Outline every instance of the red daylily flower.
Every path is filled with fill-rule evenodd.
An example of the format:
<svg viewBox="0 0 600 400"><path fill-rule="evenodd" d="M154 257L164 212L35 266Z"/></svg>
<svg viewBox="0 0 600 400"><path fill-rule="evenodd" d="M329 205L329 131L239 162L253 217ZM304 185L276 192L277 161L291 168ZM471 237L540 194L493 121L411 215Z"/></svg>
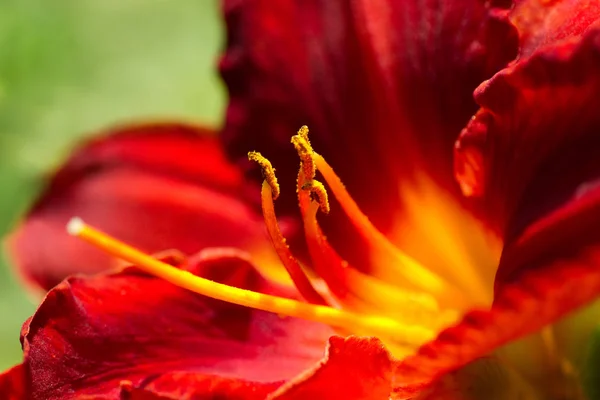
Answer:
<svg viewBox="0 0 600 400"><path fill-rule="evenodd" d="M562 318L600 296L598 160L595 156L600 104L600 4L584 1L492 1L392 2L388 0L315 2L255 0L225 1L229 46L221 70L231 93L226 125L219 139L198 128L169 124L122 129L83 146L55 175L47 190L9 241L22 276L50 291L21 331L25 362L0 376L0 393L9 398L254 399L487 399L491 398L582 399L580 361L591 319ZM117 266L114 258L61 232L73 214L150 254L175 247L182 252L159 255L160 263L139 255L137 266L102 272ZM264 231L256 190L240 171L252 163L231 161L258 147L277 168L278 185L269 160L254 152L250 157L264 168L261 202L268 235ZM290 221L281 232L272 203L281 190L278 206ZM102 236L82 224L73 232L91 240ZM289 145L289 132L307 122L315 134L301 129ZM296 199L292 188L300 158ZM125 259L122 244L111 248ZM233 305L210 296L250 306ZM291 206L298 201L301 216Z"/></svg>

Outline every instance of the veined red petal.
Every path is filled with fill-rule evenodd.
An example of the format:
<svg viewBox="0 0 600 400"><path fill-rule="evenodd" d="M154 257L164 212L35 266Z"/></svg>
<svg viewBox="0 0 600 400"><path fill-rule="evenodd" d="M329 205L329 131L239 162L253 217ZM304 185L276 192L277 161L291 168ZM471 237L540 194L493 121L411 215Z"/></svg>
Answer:
<svg viewBox="0 0 600 400"><path fill-rule="evenodd" d="M593 299L600 293L600 273L596 267L600 257L597 249L589 249L580 255L576 264L569 261L559 260L548 266L544 276L531 271L524 273L520 281L503 287L497 294L495 302L490 311L474 311L467 314L461 323L442 332L437 339L421 347L416 355L403 360L397 372L400 379L408 385L426 383L479 358L484 356L502 345L525 336L538 330Z"/></svg>
<svg viewBox="0 0 600 400"><path fill-rule="evenodd" d="M597 184L600 173L600 163L598 158L600 119L597 112L600 106L600 29L597 3L561 1L544 4L524 1L517 5L511 18L518 27L523 45L518 62L498 74L476 90L476 99L483 107L462 134L457 146L457 163L460 181L472 194L479 195L488 212L488 220L505 236L505 246L495 281L496 296L522 280L526 274L539 274L544 276L555 296L564 296L561 304L547 303L547 309L556 308L554 316L571 311L597 299L600 294L595 270L589 265L598 261L585 254L597 252L600 241L596 228L600 222L600 197ZM581 361L582 348L592 329L592 324L582 324L575 318L568 318L553 326L557 349L577 368ZM598 313L589 309L582 312L593 315ZM570 344L576 337L579 345Z"/></svg>
<svg viewBox="0 0 600 400"><path fill-rule="evenodd" d="M596 267L600 261L600 250L596 247L587 247L568 258L555 258L544 264L544 273L540 274L533 270L525 270L518 281L507 284L498 289L491 310L473 311L467 314L459 324L442 332L435 340L421 347L416 355L402 361L397 372L400 380L409 387L416 384L426 384L448 372L452 371L488 354L503 345L537 331L587 303L600 294L600 270Z"/></svg>
<svg viewBox="0 0 600 400"><path fill-rule="evenodd" d="M175 372L149 378L135 386L128 382L121 383L121 400L182 400L213 399L244 400L264 400L268 394L274 391L282 383L259 383L189 372Z"/></svg>
<svg viewBox="0 0 600 400"><path fill-rule="evenodd" d="M329 399L372 400L389 398L393 384L393 368L394 361L381 342L375 338L369 338L349 337L345 339L340 337L332 337L329 341L326 357L310 371L280 387L269 399L289 400L314 399Z"/></svg>
<svg viewBox="0 0 600 400"><path fill-rule="evenodd" d="M115 261L104 254L69 236L64 234L64 225L74 215L78 215L106 231L121 238L150 253L169 248L176 248L185 253L190 254L206 246L233 246L249 249L268 247L258 207L253 206L254 197L244 197L245 185L241 175L231 164L227 163L216 139L202 129L179 125L151 125L121 129L85 145L56 173L43 195L11 237L9 244L14 260L24 276L47 289L61 281L65 276L79 272L97 272L113 266Z"/></svg>
<svg viewBox="0 0 600 400"><path fill-rule="evenodd" d="M340 337L331 337L325 357L311 369L281 386L281 383L269 384L253 383L219 377L188 373L173 373L150 379L136 387L126 384L122 391L127 394L122 398L130 400L179 399L215 399L225 395L227 399L251 400L256 399L282 400L303 399L325 399L342 398L350 400L376 400L388 398L392 390L392 366L394 361L379 340L372 338L351 337L344 339Z"/></svg>
<svg viewBox="0 0 600 400"><path fill-rule="evenodd" d="M87 395L114 398L120 393L121 382L129 380L132 388L145 388L144 383L159 378L161 395L167 393L169 387L176 395L180 389L168 383L175 373L195 373L197 379L188 379L189 383L197 382L200 394L206 391L207 381L199 378L203 374L217 374L227 379L269 383L291 378L320 359L324 342L331 333L330 328L322 325L253 310L210 299L197 295L131 268L119 273L89 277L71 277L50 291L35 314L23 327L22 338L25 354L24 366L34 399L71 399ZM205 250L185 263L187 270L213 280L266 293L285 295L289 293L265 281L246 260L237 256L238 252L216 252L223 257L215 257L215 251Z"/></svg>
<svg viewBox="0 0 600 400"><path fill-rule="evenodd" d="M25 378L23 365L19 364L0 374L0 398L7 400L24 400L28 399L25 382Z"/></svg>
<svg viewBox="0 0 600 400"><path fill-rule="evenodd" d="M516 37L501 12L480 1L354 1L307 1L229 0L224 5L228 29L227 51L221 62L221 71L229 90L230 100L223 137L233 157L245 158L247 150L258 148L276 166L280 180L292 182L297 166L288 137L302 124L312 127L314 147L329 160L365 212L381 230L388 231L393 221L389 213L403 209L397 186L412 179L417 169L454 190L454 183L451 171L451 146L463 125L476 109L471 93L477 84L506 64L516 53ZM284 190L281 202L295 208L295 198Z"/></svg>
<svg viewBox="0 0 600 400"><path fill-rule="evenodd" d="M535 223L538 227L554 224L552 213L563 207L573 209L590 201L579 202L592 189L600 174L600 163L595 151L600 144L597 133L600 121L597 111L600 106L600 77L597 72L600 67L600 25L588 30L581 40L569 40L555 46L542 48L525 61L520 62L502 72L480 87L476 93L482 109L463 132L457 146L457 165L464 170L471 168L467 159L474 160L478 172L469 176L463 183L474 188L473 192L481 195L488 211L489 219L504 236L506 246L497 277L497 284L514 279L511 275L521 266L533 264L507 260L507 253L515 253L511 249L528 227ZM543 246L549 253L577 248L570 231L557 229L553 240L555 246ZM536 247L517 245L521 252L542 253L539 241ZM590 232L580 232L584 237L576 237L585 242ZM536 258L522 255L530 260Z"/></svg>
<svg viewBox="0 0 600 400"><path fill-rule="evenodd" d="M600 3L593 1L567 0L550 1L540 0L517 0L510 14L510 20L515 26L519 34L520 47L519 52L519 58L530 57L535 50L554 46L558 43L580 38L586 31L600 16Z"/></svg>

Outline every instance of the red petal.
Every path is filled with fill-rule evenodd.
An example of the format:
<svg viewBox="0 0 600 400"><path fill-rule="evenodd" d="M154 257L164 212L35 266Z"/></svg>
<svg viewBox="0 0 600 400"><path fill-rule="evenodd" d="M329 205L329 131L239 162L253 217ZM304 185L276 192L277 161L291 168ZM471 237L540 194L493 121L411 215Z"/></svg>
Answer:
<svg viewBox="0 0 600 400"><path fill-rule="evenodd" d="M392 358L378 339L351 337L345 339L340 337L331 337L326 355L322 361L310 370L282 386L268 397L281 384L259 384L188 373L176 373L164 375L156 380L152 379L142 384L143 390L127 387L124 391L130 395L123 398L132 400L169 399L217 399L224 395L228 399L316 399L328 399L341 398L350 400L371 399L387 399L392 391ZM150 397L151 393L155 396L165 393L165 397Z"/></svg>
<svg viewBox="0 0 600 400"><path fill-rule="evenodd" d="M26 392L25 379L23 365L18 365L0 374L0 397L5 400L23 400L27 399Z"/></svg>
<svg viewBox="0 0 600 400"><path fill-rule="evenodd" d="M122 127L103 132L96 138L86 143L77 150L55 176L50 186L63 185L68 186L72 182L99 170L122 166L142 169L173 176L174 178L187 180L226 191L234 191L239 189L243 179L238 169L227 161L215 136L215 132L199 127L174 123L164 123Z"/></svg>
<svg viewBox="0 0 600 400"><path fill-rule="evenodd" d="M600 74L600 28L590 28L581 41L570 40L554 47L547 47L537 52L530 58L500 73L477 90L477 98L483 108L464 131L457 145L457 164L460 178L467 177L462 183L482 195L492 222L505 236L506 252L529 225L545 218L555 210L565 207L573 208L582 194L592 186L600 174L600 163L595 151L599 145L597 132L600 127L600 119L597 111L600 107ZM496 283L506 281L515 269L524 264L502 260ZM573 245L567 230L557 230L554 242L565 251L568 246ZM460 176L460 172L470 171L478 172ZM555 250L551 247L543 247L548 252ZM539 247L530 251L543 250Z"/></svg>
<svg viewBox="0 0 600 400"><path fill-rule="evenodd" d="M539 0L517 0L510 17L511 22L515 25L519 34L520 44L519 58L529 57L534 51L542 48L554 46L558 43L578 38L600 17L600 3L592 1L570 0L551 1Z"/></svg>
<svg viewBox="0 0 600 400"><path fill-rule="evenodd" d="M66 276L78 272L96 272L114 265L114 261L106 255L82 242L65 234L65 225L72 216L79 216L98 227L150 253L173 247L190 254L206 246L235 246L249 249L262 244L268 245L263 233L263 225L259 213L242 198L246 188L241 175L232 165L226 162L216 139L201 129L179 125L154 125L120 129L89 143L75 153L53 178L44 194L12 237L10 243L15 260L24 275L45 288L51 288Z"/></svg>
<svg viewBox="0 0 600 400"><path fill-rule="evenodd" d="M193 373L175 372L148 379L135 387L129 382L122 384L121 399L126 400L151 400L160 399L183 400L215 400L219 399L240 400L263 400L281 384L279 383L264 383L248 382L236 379L231 379L215 376Z"/></svg>
<svg viewBox="0 0 600 400"><path fill-rule="evenodd" d="M86 278L71 277L50 291L36 313L24 327L22 335L25 352L25 367L31 378L29 383L36 399L65 399L87 395L118 396L121 381L129 381L133 387L144 387L144 382L159 380L162 394L167 392L174 373L196 373L199 379L187 381L198 383L197 391L206 391L206 382L199 375L216 374L225 378L259 382L277 382L291 377L304 370L321 357L322 347L331 331L327 326L243 308L197 295L132 269L120 273ZM190 271L210 279L263 292L282 294L281 290L272 286L258 275L247 261L237 258L220 259L201 255L190 261ZM171 382L174 393L180 390Z"/></svg>
<svg viewBox="0 0 600 400"><path fill-rule="evenodd" d="M462 324L442 334L437 341L423 348L418 356L409 362L411 368L436 374L458 366L507 342L533 332L597 298L600 294L599 246L600 238L597 227L600 222L600 193L597 186L600 164L597 156L600 100L600 27L597 23L584 29L576 23L569 35L563 37L550 30L565 28L551 20L543 33L548 39L540 40L538 49L528 59L526 51L519 62L499 74L478 89L476 98L483 107L473 122L465 129L458 144L458 166L468 158L472 163L461 171L472 171L466 184L486 202L490 215L496 218L495 225L505 234L506 243L496 280L495 303L490 313L478 313L468 316ZM568 21L570 16L560 17Z"/></svg>
<svg viewBox="0 0 600 400"><path fill-rule="evenodd" d="M451 172L451 146L463 125L477 108L471 94L477 84L496 71L516 54L516 42L504 16L478 0L435 2L402 1L300 1L274 2L267 0L228 0L224 5L228 27L228 50L220 66L231 96L223 135L233 155L242 158L250 148L259 150L273 162L279 173L292 185L298 162L288 138L304 123L311 128L314 147L329 160L367 215L382 229L391 225L390 212L402 208L396 190L400 178L405 182L418 170L451 187L455 185ZM283 190L283 200L295 207L293 192Z"/></svg>
<svg viewBox="0 0 600 400"><path fill-rule="evenodd" d="M535 0L519 1L510 16L521 36L521 53L517 61L480 86L476 91L476 99L482 108L460 135L455 156L455 169L466 195L481 195L485 192L489 200L497 199L493 213L500 216L496 222L502 228L532 175L543 168L542 162L559 151L565 142L573 143L579 139L594 118L597 98L592 87L598 84L597 73L597 25L593 24L600 19L600 6L594 3L573 1L544 2ZM579 143L579 151L585 148L585 143ZM560 180L566 174L561 169ZM500 197L495 192L505 191Z"/></svg>
<svg viewBox="0 0 600 400"><path fill-rule="evenodd" d="M407 385L426 384L448 372L454 370L490 353L502 345L537 331L597 297L600 292L600 251L597 247L583 249L575 256L571 256L568 260L558 259L546 263L543 275L530 270L521 274L519 281L502 286L496 294L494 305L489 311L473 311L467 314L459 324L442 332L435 340L421 347L416 355L403 360L397 372L401 380Z"/></svg>
<svg viewBox="0 0 600 400"><path fill-rule="evenodd" d="M340 337L332 337L329 341L326 357L315 368L281 387L273 395L273 399L287 400L298 399L346 399L351 400L388 399L392 390L392 368L393 362L390 355L381 342L375 338L367 338L349 337L345 339Z"/></svg>

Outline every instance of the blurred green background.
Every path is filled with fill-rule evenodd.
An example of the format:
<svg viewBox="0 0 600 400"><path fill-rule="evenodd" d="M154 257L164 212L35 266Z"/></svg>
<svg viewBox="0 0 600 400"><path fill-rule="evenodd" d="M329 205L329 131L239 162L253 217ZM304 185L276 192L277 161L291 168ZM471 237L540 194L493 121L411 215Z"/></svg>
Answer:
<svg viewBox="0 0 600 400"><path fill-rule="evenodd" d="M5 235L43 186L45 174L56 166L78 140L110 125L142 120L178 119L217 127L222 119L225 103L225 92L219 80L215 67L222 44L223 28L217 0L31 0L1 0L0 5L0 188L0 234ZM23 322L35 310L35 300L21 289L4 257L0 269L0 371L20 361L19 331Z"/></svg>

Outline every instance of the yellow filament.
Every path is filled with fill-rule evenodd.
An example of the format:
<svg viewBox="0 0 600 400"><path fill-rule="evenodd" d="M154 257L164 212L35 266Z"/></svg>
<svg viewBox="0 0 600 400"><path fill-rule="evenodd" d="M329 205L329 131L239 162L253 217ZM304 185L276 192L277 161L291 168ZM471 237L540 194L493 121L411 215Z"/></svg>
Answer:
<svg viewBox="0 0 600 400"><path fill-rule="evenodd" d="M271 162L260 153L255 151L248 152L248 160L257 162L260 165L264 178L271 188L272 194L274 200L278 198L280 194L280 188L275 174L275 170L272 165Z"/></svg>
<svg viewBox="0 0 600 400"><path fill-rule="evenodd" d="M86 224L78 218L73 218L66 227L71 235L78 237L104 251L133 264L140 269L152 275L163 279L173 284L204 296L247 307L287 316L295 317L325 324L352 332L357 332L387 338L392 341L392 345L413 347L433 338L434 332L423 327L404 325L394 320L384 317L362 315L320 305L313 305L289 299L233 287L196 276L187 271L182 270L160 261Z"/></svg>

